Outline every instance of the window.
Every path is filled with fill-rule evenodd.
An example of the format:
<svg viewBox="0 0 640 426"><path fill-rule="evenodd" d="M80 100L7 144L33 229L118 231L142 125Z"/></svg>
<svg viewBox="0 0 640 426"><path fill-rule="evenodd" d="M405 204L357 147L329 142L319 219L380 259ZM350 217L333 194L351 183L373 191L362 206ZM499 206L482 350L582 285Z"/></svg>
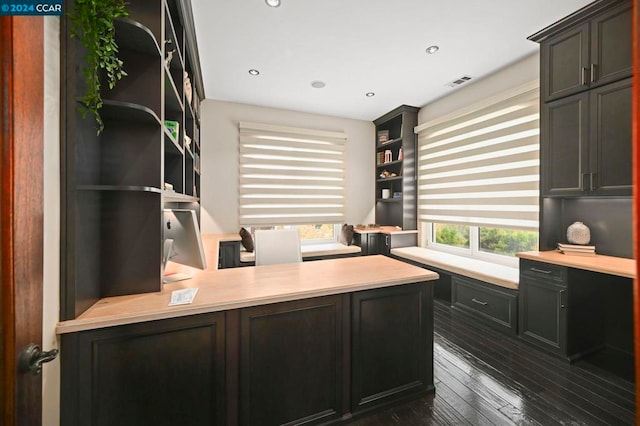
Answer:
<svg viewBox="0 0 640 426"><path fill-rule="evenodd" d="M428 236L426 243L435 247L474 256L513 256L515 252L536 249L539 207L539 90L537 82L533 82L452 115L420 125L416 129L418 136L418 201L419 219Z"/></svg>
<svg viewBox="0 0 640 426"><path fill-rule="evenodd" d="M484 260L513 266L517 266L517 258L514 257L517 252L538 250L538 233L534 231L504 228L469 226L456 224L434 223L424 223L423 232L428 238L423 244L432 248L464 256L480 258Z"/></svg>
<svg viewBox="0 0 640 426"><path fill-rule="evenodd" d="M256 230L287 229L297 229L300 238L301 244L315 244L336 242L339 234L341 225L331 224L308 224L306 225L287 225L265 226L256 226L249 228L250 232L252 233Z"/></svg>
<svg viewBox="0 0 640 426"><path fill-rule="evenodd" d="M344 223L345 219L344 189L346 133L335 132L240 122L239 201L239 222L241 226L262 226L323 224Z"/></svg>

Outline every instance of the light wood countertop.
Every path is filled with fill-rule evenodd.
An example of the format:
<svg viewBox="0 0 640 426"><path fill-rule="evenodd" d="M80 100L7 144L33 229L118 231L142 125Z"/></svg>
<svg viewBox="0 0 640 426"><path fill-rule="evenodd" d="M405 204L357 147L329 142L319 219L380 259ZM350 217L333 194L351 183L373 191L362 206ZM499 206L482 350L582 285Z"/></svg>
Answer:
<svg viewBox="0 0 640 426"><path fill-rule="evenodd" d="M208 270L195 272L192 279L164 285L161 292L112 297L100 300L78 318L59 323L55 331L60 334L140 322L198 314L301 299L419 282L437 279L439 274L380 255L286 264L216 270L211 263ZM188 305L168 306L172 291L191 287L200 288L193 303ZM209 261L217 263L217 257ZM207 246L214 242L209 240Z"/></svg>
<svg viewBox="0 0 640 426"><path fill-rule="evenodd" d="M589 256L583 256L567 255L557 251L532 251L518 253L517 256L521 258L580 269L586 270L624 277L632 278L636 278L636 259L631 259L601 255Z"/></svg>

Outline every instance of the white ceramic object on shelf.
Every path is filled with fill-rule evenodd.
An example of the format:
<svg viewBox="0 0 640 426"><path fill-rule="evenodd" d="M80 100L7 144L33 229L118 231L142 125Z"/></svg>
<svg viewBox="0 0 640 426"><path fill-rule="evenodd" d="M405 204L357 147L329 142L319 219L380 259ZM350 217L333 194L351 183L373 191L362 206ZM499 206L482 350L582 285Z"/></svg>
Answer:
<svg viewBox="0 0 640 426"><path fill-rule="evenodd" d="M590 239L590 229L585 225L581 222L576 221L571 225L567 229L567 239L569 243L574 244L584 245L589 243Z"/></svg>
<svg viewBox="0 0 640 426"><path fill-rule="evenodd" d="M382 197L383 199L387 199L390 198L391 194L391 193L390 189L382 189Z"/></svg>
<svg viewBox="0 0 640 426"><path fill-rule="evenodd" d="M185 70L184 75L184 85L185 95L189 104L191 104L192 100L192 85L188 74Z"/></svg>

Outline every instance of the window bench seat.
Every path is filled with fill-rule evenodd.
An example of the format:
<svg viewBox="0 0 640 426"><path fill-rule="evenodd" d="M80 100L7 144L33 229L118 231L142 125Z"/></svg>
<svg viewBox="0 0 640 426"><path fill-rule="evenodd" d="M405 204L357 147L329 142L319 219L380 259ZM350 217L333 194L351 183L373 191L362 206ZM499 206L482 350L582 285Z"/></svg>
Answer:
<svg viewBox="0 0 640 426"><path fill-rule="evenodd" d="M453 273L465 276L498 286L510 289L517 290L519 283L519 268L506 266L484 261L451 254L420 247L406 247L391 249L391 254L400 258L407 259L428 266L436 267Z"/></svg>
<svg viewBox="0 0 640 426"><path fill-rule="evenodd" d="M446 303L456 310L463 312L484 323L498 330L513 335L517 335L518 315L518 305L519 269L492 263L419 247L404 247L391 249L391 257L431 270L439 274L439 279L434 282L434 298Z"/></svg>
<svg viewBox="0 0 640 426"><path fill-rule="evenodd" d="M361 252L361 247L353 245L348 246L340 243L322 243L324 244L302 245L301 249L303 261L326 259L341 257L358 256ZM240 250L240 266L251 266L255 264L255 253L251 253L244 250Z"/></svg>

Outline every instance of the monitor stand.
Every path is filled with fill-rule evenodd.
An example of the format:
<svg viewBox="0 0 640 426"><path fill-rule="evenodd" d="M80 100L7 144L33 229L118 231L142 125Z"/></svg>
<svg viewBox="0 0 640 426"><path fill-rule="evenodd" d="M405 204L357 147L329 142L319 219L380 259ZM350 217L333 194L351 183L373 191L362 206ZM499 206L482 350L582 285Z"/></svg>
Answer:
<svg viewBox="0 0 640 426"><path fill-rule="evenodd" d="M162 280L163 284L166 284L184 280L191 279L192 277L191 275L183 273L169 273L171 274L163 275Z"/></svg>

